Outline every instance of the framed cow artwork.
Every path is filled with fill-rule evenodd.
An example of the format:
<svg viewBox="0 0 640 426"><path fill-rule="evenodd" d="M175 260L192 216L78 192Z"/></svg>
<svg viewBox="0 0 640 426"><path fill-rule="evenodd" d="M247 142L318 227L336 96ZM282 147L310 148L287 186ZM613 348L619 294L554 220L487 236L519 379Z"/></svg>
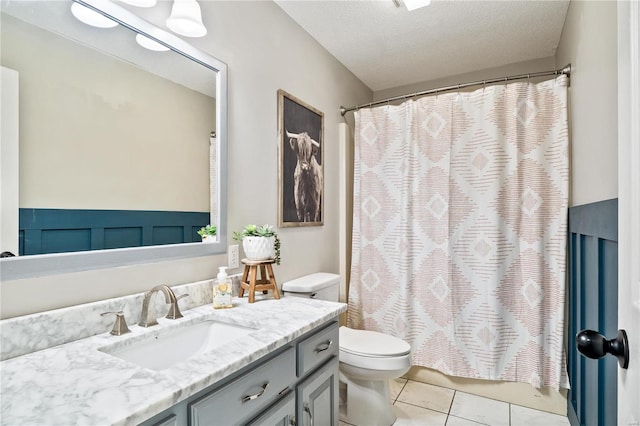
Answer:
<svg viewBox="0 0 640 426"><path fill-rule="evenodd" d="M278 227L317 226L323 225L324 215L324 114L320 111L305 103L283 90L278 90L278 149L279 153L278 176L279 195L278 200Z"/></svg>

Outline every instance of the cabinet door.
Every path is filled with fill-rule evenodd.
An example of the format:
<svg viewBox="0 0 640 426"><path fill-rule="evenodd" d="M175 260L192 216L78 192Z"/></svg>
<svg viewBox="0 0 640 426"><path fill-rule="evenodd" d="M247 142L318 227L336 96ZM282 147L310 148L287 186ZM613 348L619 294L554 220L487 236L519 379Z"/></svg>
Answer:
<svg viewBox="0 0 640 426"><path fill-rule="evenodd" d="M297 397L296 412L298 425L319 426L338 426L338 359L335 355L322 367L316 372L300 383L297 387Z"/></svg>
<svg viewBox="0 0 640 426"><path fill-rule="evenodd" d="M188 423L186 409L186 402L183 401L139 424L138 426L188 426Z"/></svg>
<svg viewBox="0 0 640 426"><path fill-rule="evenodd" d="M294 418L295 416L295 393L291 391L277 403L267 410L254 420L247 424L247 426L290 426L295 424Z"/></svg>
<svg viewBox="0 0 640 426"><path fill-rule="evenodd" d="M178 426L178 420L177 415L173 414L169 416L154 424L154 426Z"/></svg>

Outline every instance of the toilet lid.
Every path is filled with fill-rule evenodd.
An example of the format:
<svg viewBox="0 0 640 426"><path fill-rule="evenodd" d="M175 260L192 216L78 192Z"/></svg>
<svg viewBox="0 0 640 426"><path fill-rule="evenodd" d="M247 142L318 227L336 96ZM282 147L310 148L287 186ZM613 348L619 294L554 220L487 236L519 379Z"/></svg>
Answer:
<svg viewBox="0 0 640 426"><path fill-rule="evenodd" d="M340 276L336 274L319 272L297 278L283 283L281 287L283 291L293 293L309 293L316 292L330 286L337 286L340 281Z"/></svg>
<svg viewBox="0 0 640 426"><path fill-rule="evenodd" d="M352 329L347 327L342 326L339 328L340 350L359 355L377 357L386 357L406 355L410 353L411 346L406 342L398 338L378 332Z"/></svg>

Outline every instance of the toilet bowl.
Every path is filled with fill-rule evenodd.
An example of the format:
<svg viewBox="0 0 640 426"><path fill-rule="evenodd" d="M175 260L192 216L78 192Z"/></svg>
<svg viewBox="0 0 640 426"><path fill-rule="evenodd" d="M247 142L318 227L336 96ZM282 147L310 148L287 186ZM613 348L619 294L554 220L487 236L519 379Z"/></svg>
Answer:
<svg viewBox="0 0 640 426"><path fill-rule="evenodd" d="M397 419L393 411L389 393L388 381L398 378L407 372L411 365L411 349L408 343L395 337L379 332L352 329L344 326L339 328L340 420L356 426L391 426ZM341 278L335 274L323 273L316 273L282 283L282 291L284 296L315 298L323 300L338 301L338 286Z"/></svg>
<svg viewBox="0 0 640 426"><path fill-rule="evenodd" d="M410 345L406 342L392 336L377 332L340 327L339 332L340 349L339 347L340 391L341 404L340 411L340 420L355 425L371 425L390 426L395 422L396 417L393 411L389 391L388 382L401 376L407 372L411 365Z"/></svg>

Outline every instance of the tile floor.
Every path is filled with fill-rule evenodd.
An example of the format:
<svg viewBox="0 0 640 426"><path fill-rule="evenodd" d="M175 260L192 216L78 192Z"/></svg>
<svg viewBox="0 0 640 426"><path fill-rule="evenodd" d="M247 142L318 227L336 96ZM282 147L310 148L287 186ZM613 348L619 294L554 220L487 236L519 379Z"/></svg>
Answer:
<svg viewBox="0 0 640 426"><path fill-rule="evenodd" d="M570 426L567 417L478 396L450 389L400 378L390 382L390 392L397 418L393 426L476 426L480 425L503 426ZM348 423L340 422L340 426L350 425Z"/></svg>

